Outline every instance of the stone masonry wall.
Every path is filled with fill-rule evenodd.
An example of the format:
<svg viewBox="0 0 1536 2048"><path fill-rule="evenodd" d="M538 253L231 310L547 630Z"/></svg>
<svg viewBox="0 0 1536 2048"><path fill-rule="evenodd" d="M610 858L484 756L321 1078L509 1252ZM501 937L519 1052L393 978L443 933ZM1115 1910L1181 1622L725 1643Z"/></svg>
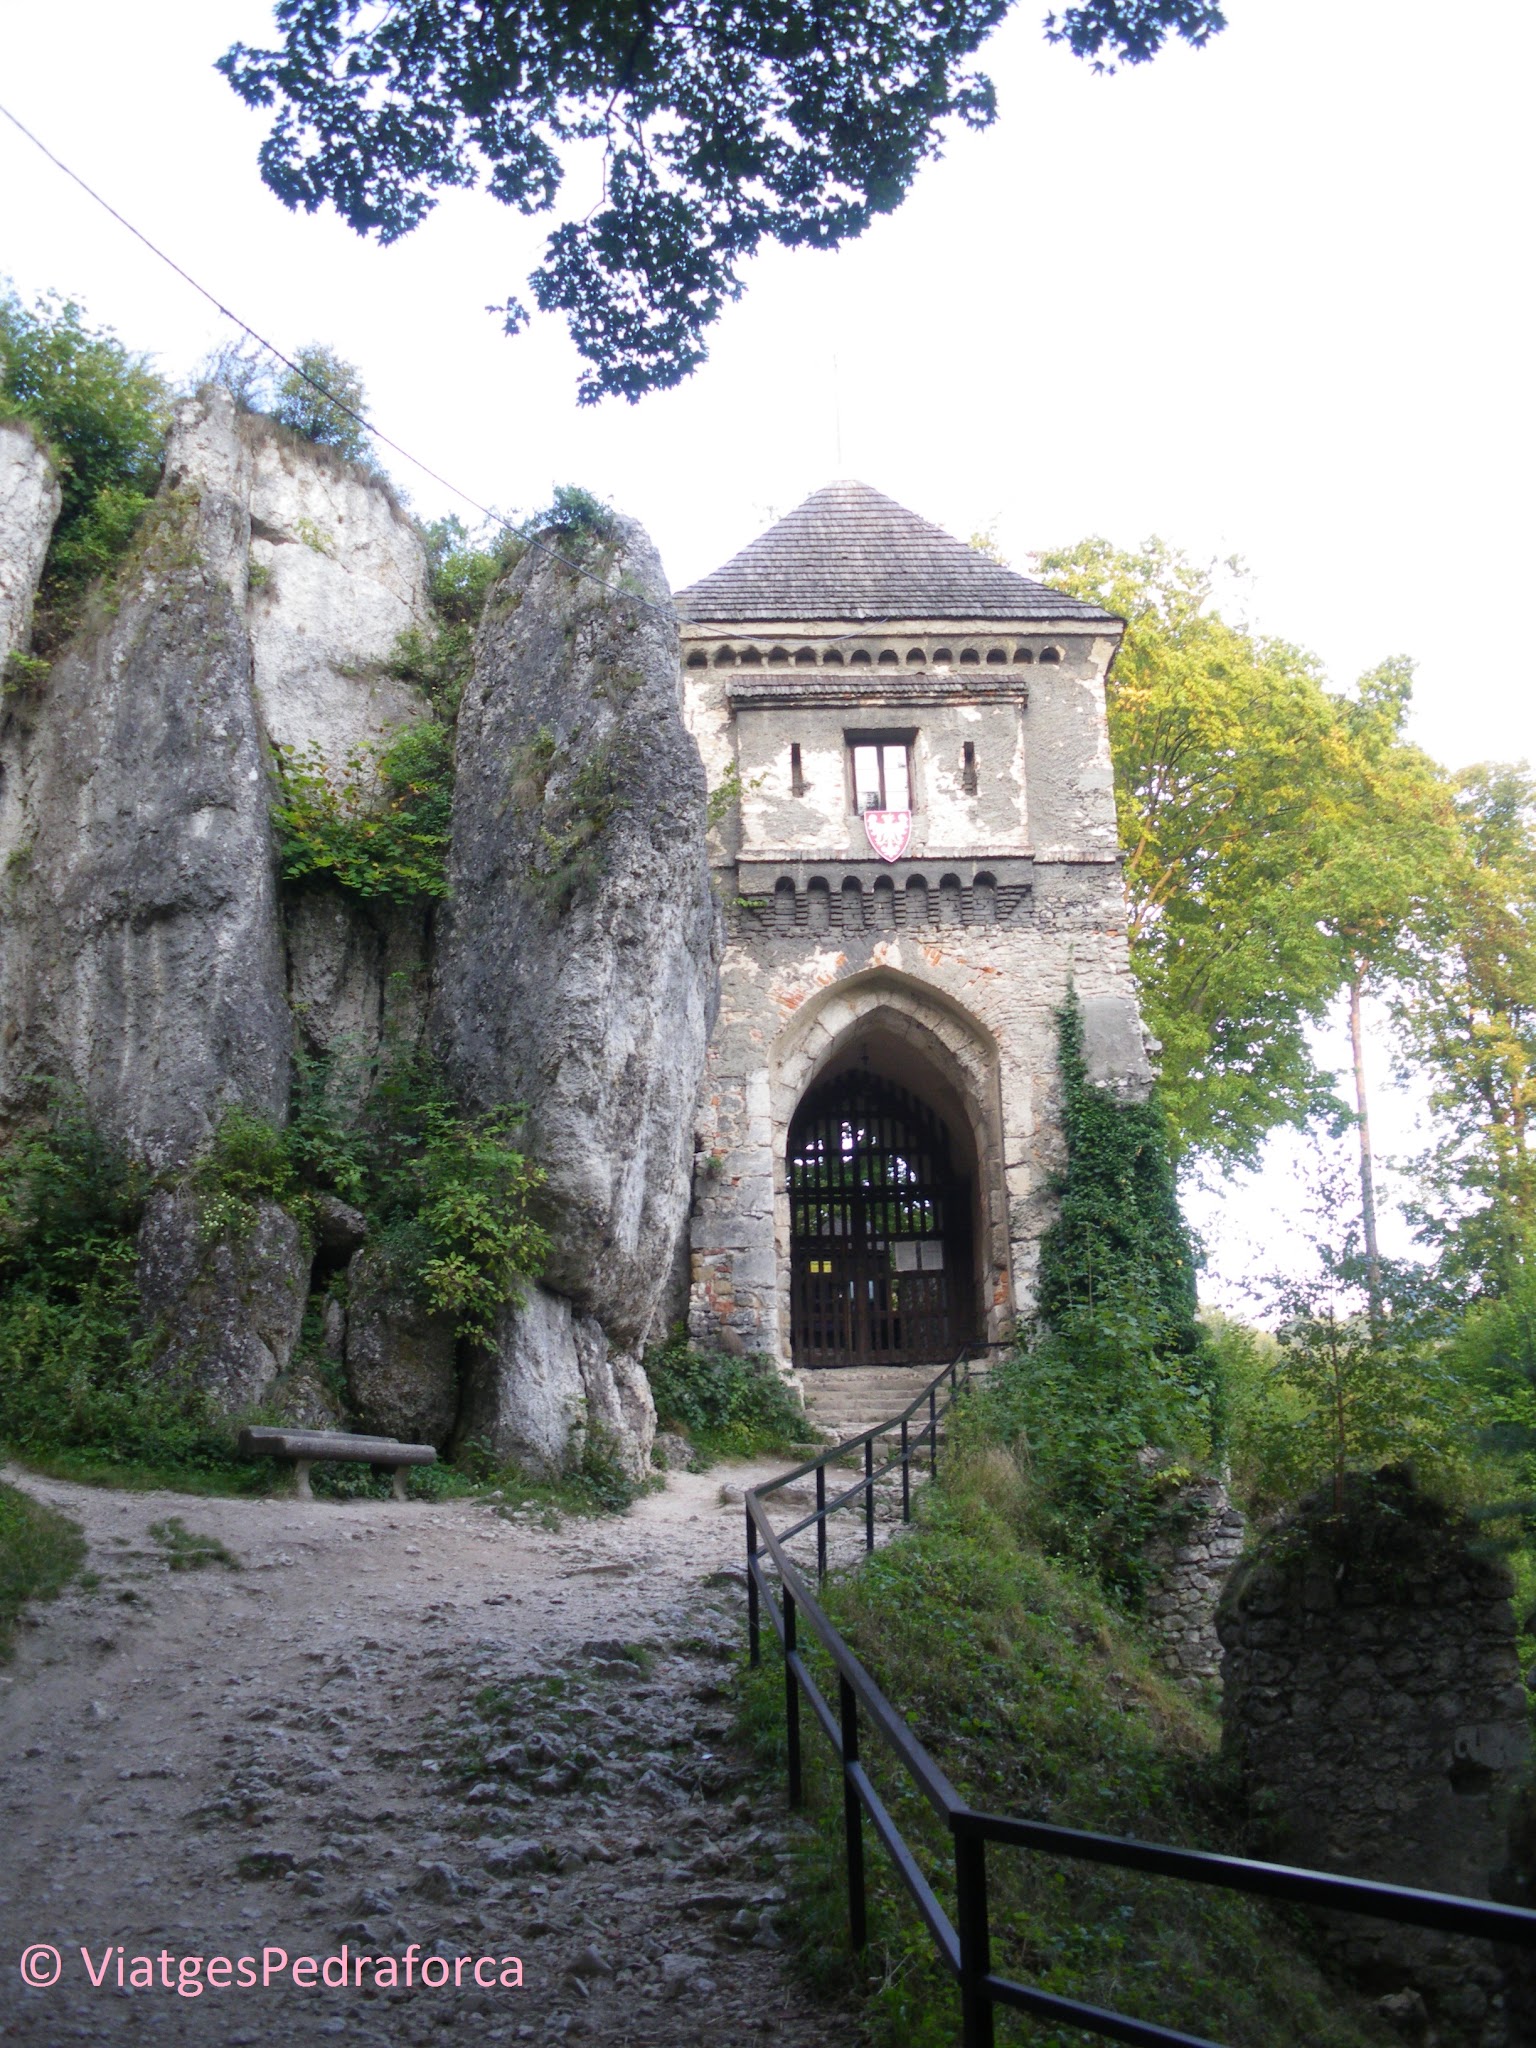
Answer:
<svg viewBox="0 0 1536 2048"><path fill-rule="evenodd" d="M1486 1898L1502 1885L1514 1791L1531 1758L1527 1708L1516 1659L1511 1575L1502 1560L1475 1552L1471 1527L1416 1492L1406 1475L1387 1472L1350 1483L1344 1513L1334 1514L1330 1492L1302 1504L1232 1576L1217 1622L1224 1650L1224 1747L1240 1774L1252 1812L1272 1835L1266 1849L1287 1860L1414 1887ZM1327 1932L1340 1960L1372 1990L1420 1993L1443 2040L1491 2044L1530 2037L1508 2032L1499 1970L1480 1945L1384 1923L1341 1918Z"/></svg>
<svg viewBox="0 0 1536 2048"><path fill-rule="evenodd" d="M711 858L728 925L719 1019L711 1040L696 1122L690 1325L696 1341L789 1358L789 1212L784 1177L788 1128L807 1087L878 1038L885 1070L934 1104L975 1164L980 1336L998 1341L1033 1310L1040 1241L1052 1217L1051 1181L1062 1163L1058 1108L1057 1017L1071 989L1084 1005L1091 1078L1135 1097L1152 1080L1129 964L1102 687L1116 634L1053 629L1050 651L1013 667L1014 632L983 662L899 674L793 666L778 675L714 662L709 628L685 629L687 714L712 786L740 791L711 836ZM914 807L910 848L896 863L876 860L852 806L846 763L849 732L874 728L909 732ZM956 649L970 627L910 632ZM835 648L844 636L832 623L809 630ZM906 627L881 629L896 648Z"/></svg>
<svg viewBox="0 0 1536 2048"><path fill-rule="evenodd" d="M1218 1480L1188 1485L1175 1499L1170 1531L1153 1538L1146 1552L1150 1588L1147 1600L1147 1618L1161 1642L1157 1658L1191 1693L1220 1682L1222 1650L1216 1626L1217 1607L1226 1584L1243 1553L1245 1521Z"/></svg>

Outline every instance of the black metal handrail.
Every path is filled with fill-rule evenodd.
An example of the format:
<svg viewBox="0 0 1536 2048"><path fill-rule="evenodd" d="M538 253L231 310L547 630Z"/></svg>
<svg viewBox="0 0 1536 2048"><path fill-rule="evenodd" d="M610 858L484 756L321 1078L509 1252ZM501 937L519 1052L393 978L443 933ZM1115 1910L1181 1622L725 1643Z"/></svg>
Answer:
<svg viewBox="0 0 1536 2048"><path fill-rule="evenodd" d="M1536 1911L1249 1859L1138 1841L977 1810L964 1801L833 1625L783 1547L815 1524L818 1585L828 1573L826 1519L863 1496L866 1554L874 1548L875 1486L899 1466L902 1474L902 1515L910 1521L913 1460L927 1445L929 1477L937 1473L941 1425L970 1376L971 1356L964 1354L944 1367L904 1411L745 1494L750 1659L760 1663L763 1603L784 1653L788 1797L794 1807L803 1802L800 1702L802 1693L839 1760L844 1789L844 1831L851 1945L860 1950L868 1943L863 1821L868 1816L960 1991L962 2048L993 2048L995 2008L1000 2004L1141 2048L1220 2048L1220 2044L1017 1982L993 1972L990 1950L987 1843L1174 1878L1297 1905L1351 1913L1536 1949ZM877 1734L949 1829L954 1842L956 1918L951 1922L860 1759L863 1728ZM812 1472L816 1477L816 1508L787 1529L774 1531L764 1501ZM835 1711L812 1676L797 1647L802 1619L836 1668L839 1698ZM829 1501L826 1489L827 1464L862 1451L864 1474ZM895 1432L898 1450L876 1470L874 1442ZM912 1418L926 1407L927 1417L914 1435ZM766 1572L770 1561L777 1574L777 1590Z"/></svg>

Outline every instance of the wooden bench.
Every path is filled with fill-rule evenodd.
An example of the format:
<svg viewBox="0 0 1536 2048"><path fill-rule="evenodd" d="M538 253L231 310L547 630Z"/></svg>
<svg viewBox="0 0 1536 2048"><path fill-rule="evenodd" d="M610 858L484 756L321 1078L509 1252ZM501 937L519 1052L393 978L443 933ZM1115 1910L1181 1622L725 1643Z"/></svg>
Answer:
<svg viewBox="0 0 1536 2048"><path fill-rule="evenodd" d="M353 1461L383 1467L391 1471L394 1498L406 1499L406 1478L409 1467L434 1465L438 1452L430 1445L403 1443L392 1439L342 1433L285 1429L272 1427L247 1427L240 1432L239 1449L242 1455L284 1458L294 1460L297 1498L313 1499L309 1478L310 1466L317 1461Z"/></svg>

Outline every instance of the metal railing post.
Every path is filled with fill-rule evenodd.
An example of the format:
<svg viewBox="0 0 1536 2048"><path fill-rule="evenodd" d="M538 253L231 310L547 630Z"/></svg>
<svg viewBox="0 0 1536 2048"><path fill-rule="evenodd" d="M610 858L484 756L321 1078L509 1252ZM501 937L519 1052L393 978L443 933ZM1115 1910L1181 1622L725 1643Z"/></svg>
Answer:
<svg viewBox="0 0 1536 2048"><path fill-rule="evenodd" d="M872 1552L875 1546L875 1520L873 1471L874 1457L874 1441L871 1435L865 1439L864 1450L865 1496L865 1544L867 1552Z"/></svg>
<svg viewBox="0 0 1536 2048"><path fill-rule="evenodd" d="M936 1388L931 1386L929 1390L930 1473L931 1478L936 1476L938 1451Z"/></svg>
<svg viewBox="0 0 1536 2048"><path fill-rule="evenodd" d="M902 1504L903 1521L908 1524L911 1519L911 1509L909 1423L908 1418L903 1417L901 1424Z"/></svg>
<svg viewBox="0 0 1536 2048"><path fill-rule="evenodd" d="M959 1980L962 2012L962 2048L994 2048L994 2007L984 1987L991 1965L985 1838L957 1831L955 1838L957 1921L960 1962Z"/></svg>
<svg viewBox="0 0 1536 2048"><path fill-rule="evenodd" d="M844 1771L844 1810L850 1941L855 1951L862 1951L867 1944L867 1915L861 1802L847 1766L859 1762L859 1734L857 1696L847 1678L840 1676L841 1731Z"/></svg>
<svg viewBox="0 0 1536 2048"><path fill-rule="evenodd" d="M757 1553L757 1530L750 1506L746 1510L746 1544L748 1563L748 1587L749 1663L754 1668L760 1664L760 1632L759 1593L754 1564Z"/></svg>
<svg viewBox="0 0 1536 2048"><path fill-rule="evenodd" d="M817 1552L817 1569L819 1582L825 1579L828 1567L826 1515L826 1472L824 1463L819 1463L816 1468Z"/></svg>
<svg viewBox="0 0 1536 2048"><path fill-rule="evenodd" d="M792 1662L797 1646L797 1608L786 1586L782 1592L784 1632L788 1801L795 1808L803 1804L803 1790L799 1686Z"/></svg>

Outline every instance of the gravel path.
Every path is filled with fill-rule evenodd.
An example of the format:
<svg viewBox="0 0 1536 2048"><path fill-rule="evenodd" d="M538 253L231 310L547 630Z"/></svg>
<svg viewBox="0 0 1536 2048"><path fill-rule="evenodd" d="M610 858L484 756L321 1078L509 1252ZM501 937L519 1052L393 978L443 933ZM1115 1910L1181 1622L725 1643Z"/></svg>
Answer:
<svg viewBox="0 0 1536 2048"><path fill-rule="evenodd" d="M9 1472L7 1478L80 1522L89 1540L88 1581L38 1609L0 1689L0 2039L42 2044L134 2038L255 2046L345 2035L360 2047L441 2039L438 2028L465 2022L477 2040L668 2044L763 2040L795 2048L850 2038L850 2016L811 2000L786 1968L775 1921L790 1867L782 1805L758 1793L728 1734L728 1679L743 1636L738 1491L771 1468L744 1466L670 1478L624 1517L548 1528L491 1504L252 1501L113 1493ZM189 1996L172 1989L183 1959L224 1957L234 1981ZM17 1959L34 1942L60 1951L60 1981L42 1990L21 1987ZM345 1944L347 1984L295 1984L297 1958L338 1958ZM151 1533L172 1518L230 1553L188 1567L175 1532ZM287 1957L266 1987L240 1985L241 1957L259 1977L269 1949Z"/></svg>

